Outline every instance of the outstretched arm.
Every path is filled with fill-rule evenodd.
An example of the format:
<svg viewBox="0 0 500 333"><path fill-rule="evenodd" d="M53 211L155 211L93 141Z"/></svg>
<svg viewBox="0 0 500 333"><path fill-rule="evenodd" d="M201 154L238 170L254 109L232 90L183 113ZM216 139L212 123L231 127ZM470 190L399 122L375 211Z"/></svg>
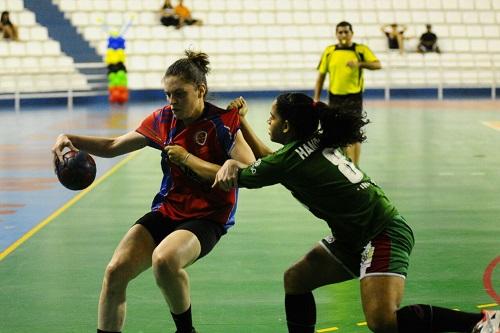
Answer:
<svg viewBox="0 0 500 333"><path fill-rule="evenodd" d="M146 146L148 142L147 138L135 131L131 131L121 136L113 138L103 137L84 136L68 134L60 134L52 148L52 152L56 158L62 161L63 150L66 148L73 150L77 150L81 149L86 151L91 154L102 157L113 157L125 154L142 148Z"/></svg>
<svg viewBox="0 0 500 333"><path fill-rule="evenodd" d="M252 151L257 159L271 154L274 151L268 147L256 134L246 118L241 118L241 129L243 133L244 138L248 143L252 150Z"/></svg>
<svg viewBox="0 0 500 333"><path fill-rule="evenodd" d="M225 191L229 191L230 189L238 186L238 174L239 170L247 167L248 165L231 159L226 161L222 166L217 173L214 181L211 187L218 187Z"/></svg>
<svg viewBox="0 0 500 333"><path fill-rule="evenodd" d="M256 159L269 155L273 152L256 134L251 126L245 117L248 112L248 107L246 102L242 96L230 102L227 109L236 108L239 110L241 130L244 138L250 147Z"/></svg>

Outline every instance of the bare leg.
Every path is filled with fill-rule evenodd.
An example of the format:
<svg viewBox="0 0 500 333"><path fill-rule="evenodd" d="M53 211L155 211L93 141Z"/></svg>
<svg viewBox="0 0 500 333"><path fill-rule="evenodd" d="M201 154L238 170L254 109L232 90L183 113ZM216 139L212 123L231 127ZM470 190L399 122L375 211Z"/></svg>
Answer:
<svg viewBox="0 0 500 333"><path fill-rule="evenodd" d="M368 326L371 331L378 333L397 333L397 320L396 311L398 310L404 291L405 281L402 277L392 276L369 276L361 279L361 296L363 308Z"/></svg>
<svg viewBox="0 0 500 333"><path fill-rule="evenodd" d="M197 259L201 250L201 246L197 237L191 232L187 230L177 230L166 237L153 252L153 268L156 282L163 294L165 299L169 305L171 312L175 314L179 314L185 312L189 307L191 303L190 297L189 278L185 269Z"/></svg>
<svg viewBox="0 0 500 333"><path fill-rule="evenodd" d="M288 329L290 333L303 332L315 332L314 328L316 321L316 307L312 290L325 285L352 279L353 275L346 271L342 265L331 256L321 245L317 245L301 259L287 270L284 275L285 299L285 306Z"/></svg>
<svg viewBox="0 0 500 333"><path fill-rule="evenodd" d="M346 271L321 245L317 245L301 259L289 268L287 270L284 275L284 282L285 292L289 294L298 294L308 292L325 285L342 282L354 278L351 274Z"/></svg>
<svg viewBox="0 0 500 333"><path fill-rule="evenodd" d="M404 38L403 34L399 33L397 36L398 43L399 47L399 50L400 54L404 54Z"/></svg>
<svg viewBox="0 0 500 333"><path fill-rule="evenodd" d="M99 301L98 320L98 328L107 331L121 331L124 323L126 312L126 290L128 283L142 272L151 266L151 258L155 245L151 236L147 230L141 225L134 225L124 237L113 254L113 256L106 269Z"/></svg>
<svg viewBox="0 0 500 333"><path fill-rule="evenodd" d="M361 143L357 142L359 143L355 143L346 147L345 152L346 150L346 154L356 166L360 166L359 165L361 150Z"/></svg>

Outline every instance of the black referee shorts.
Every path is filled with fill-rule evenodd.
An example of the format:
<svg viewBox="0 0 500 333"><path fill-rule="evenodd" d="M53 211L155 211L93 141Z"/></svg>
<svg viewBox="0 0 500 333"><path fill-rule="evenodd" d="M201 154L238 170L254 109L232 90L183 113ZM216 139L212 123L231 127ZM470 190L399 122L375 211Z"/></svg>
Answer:
<svg viewBox="0 0 500 333"><path fill-rule="evenodd" d="M171 221L166 217L164 217L159 211L153 211L145 214L145 215L135 222L135 224L139 224L145 227L151 235L157 245L168 235L177 230L187 230L193 233L199 240L201 247L201 252L198 259L209 253L217 243L221 237L226 232L223 226L215 221L196 219L180 221Z"/></svg>
<svg viewBox="0 0 500 333"><path fill-rule="evenodd" d="M334 107L341 107L339 108L348 107L351 109L362 111L363 107L363 101L362 92L353 94L339 95L333 94L329 91L329 106Z"/></svg>

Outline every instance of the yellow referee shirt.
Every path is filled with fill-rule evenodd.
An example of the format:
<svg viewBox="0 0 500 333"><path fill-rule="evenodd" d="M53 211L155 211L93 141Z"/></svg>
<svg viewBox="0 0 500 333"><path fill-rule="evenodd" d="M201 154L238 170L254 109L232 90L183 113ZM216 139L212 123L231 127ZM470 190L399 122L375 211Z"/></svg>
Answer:
<svg viewBox="0 0 500 333"><path fill-rule="evenodd" d="M345 48L338 45L331 45L327 47L323 53L319 64L317 68L321 74L329 73L329 92L336 95L354 94L362 92L364 87L364 81L362 68L351 68L346 64L352 60L360 62L372 62L378 60L371 50L366 45L353 43L350 47Z"/></svg>

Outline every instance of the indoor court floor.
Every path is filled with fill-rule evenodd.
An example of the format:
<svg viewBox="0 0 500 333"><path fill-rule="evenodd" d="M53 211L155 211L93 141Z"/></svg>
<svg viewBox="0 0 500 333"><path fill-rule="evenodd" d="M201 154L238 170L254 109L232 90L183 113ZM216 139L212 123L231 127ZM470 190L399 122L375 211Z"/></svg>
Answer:
<svg viewBox="0 0 500 333"><path fill-rule="evenodd" d="M132 224L147 211L161 181L160 158L158 151L146 149L123 158L105 159L97 158L98 178L90 188L81 192L69 191L62 187L54 174L50 149L57 135L62 132L92 135L117 135L135 128L143 117L162 104L162 100L114 108L104 104L76 107L70 112L64 107L22 108L20 113L5 109L0 115L0 333L41 332L95 332L98 298L104 269L118 242ZM500 102L486 100L399 101L366 101L366 110L371 121L367 128L368 142L362 146L361 166L386 192L414 229L416 244L412 257L403 304L426 303L468 311L478 311L482 308L498 309L500 284ZM200 333L277 333L286 331L282 272L328 233L328 228L305 209L280 185L258 190L240 190L236 224L210 254L188 269L191 280L194 324ZM369 332L364 321L359 298L359 282L354 280L339 285L323 287L315 291L318 313L317 332L362 333ZM128 291L128 311L124 332L137 333L175 332L174 326L167 307L154 281L152 273L150 269L130 284ZM267 139L266 121L272 98L251 98L249 119L259 134ZM228 97L213 100L220 106L227 105Z"/></svg>

